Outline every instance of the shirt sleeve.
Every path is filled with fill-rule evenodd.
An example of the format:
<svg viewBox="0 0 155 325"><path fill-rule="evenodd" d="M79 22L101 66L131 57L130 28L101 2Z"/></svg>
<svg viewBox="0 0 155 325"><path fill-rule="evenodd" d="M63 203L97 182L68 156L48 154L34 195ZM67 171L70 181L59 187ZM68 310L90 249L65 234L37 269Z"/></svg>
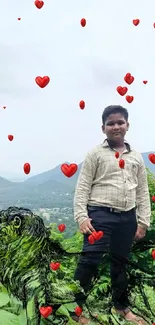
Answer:
<svg viewBox="0 0 155 325"><path fill-rule="evenodd" d="M147 229L150 225L151 211L151 207L149 191L148 183L147 178L147 173L144 162L142 156L141 159L141 163L139 167L138 174L138 186L136 190L136 198L137 212L136 210L138 220L138 224Z"/></svg>
<svg viewBox="0 0 155 325"><path fill-rule="evenodd" d="M79 226L88 218L87 209L88 200L91 192L92 183L95 177L97 166L97 158L95 154L88 153L83 163L77 183L75 191L74 200L74 218L75 222L78 222Z"/></svg>

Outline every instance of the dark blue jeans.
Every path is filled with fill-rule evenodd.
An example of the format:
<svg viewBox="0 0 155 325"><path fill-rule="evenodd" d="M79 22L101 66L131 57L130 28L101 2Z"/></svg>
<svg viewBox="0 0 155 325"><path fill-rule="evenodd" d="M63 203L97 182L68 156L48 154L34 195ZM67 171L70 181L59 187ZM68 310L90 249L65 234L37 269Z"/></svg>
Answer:
<svg viewBox="0 0 155 325"><path fill-rule="evenodd" d="M101 240L97 241L93 245L88 242L88 234L84 235L84 239L83 250L78 263L74 278L75 280L79 280L81 286L84 290L86 295L91 285L92 278L96 276L98 268L104 253L110 253L110 274L111 278L112 300L114 307L120 310L124 309L129 306L128 295L128 282L126 269L133 241L137 228L136 214L135 209L125 212L120 213L108 212L99 207L88 207L88 215L92 220L91 222L96 231L102 230L105 233ZM76 295L76 301L78 305L82 307L87 297L81 293Z"/></svg>

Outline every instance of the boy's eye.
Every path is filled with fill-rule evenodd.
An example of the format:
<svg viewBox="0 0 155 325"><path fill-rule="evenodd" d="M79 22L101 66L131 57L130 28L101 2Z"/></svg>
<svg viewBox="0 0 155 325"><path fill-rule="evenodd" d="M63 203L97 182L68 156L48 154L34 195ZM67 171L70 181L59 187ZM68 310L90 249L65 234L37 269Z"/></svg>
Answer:
<svg viewBox="0 0 155 325"><path fill-rule="evenodd" d="M108 126L112 126L116 124L113 122L108 122L107 124ZM120 125L124 124L124 121L118 121L117 124Z"/></svg>

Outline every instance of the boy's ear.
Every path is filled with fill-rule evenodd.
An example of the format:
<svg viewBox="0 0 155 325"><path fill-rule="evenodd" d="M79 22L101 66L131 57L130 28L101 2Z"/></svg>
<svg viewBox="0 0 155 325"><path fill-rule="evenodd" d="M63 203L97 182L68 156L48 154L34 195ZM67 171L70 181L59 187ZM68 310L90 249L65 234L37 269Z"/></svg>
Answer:
<svg viewBox="0 0 155 325"><path fill-rule="evenodd" d="M128 121L127 123L127 131L128 131L130 126Z"/></svg>
<svg viewBox="0 0 155 325"><path fill-rule="evenodd" d="M102 132L105 133L105 128L103 124L102 126L101 129L102 127Z"/></svg>

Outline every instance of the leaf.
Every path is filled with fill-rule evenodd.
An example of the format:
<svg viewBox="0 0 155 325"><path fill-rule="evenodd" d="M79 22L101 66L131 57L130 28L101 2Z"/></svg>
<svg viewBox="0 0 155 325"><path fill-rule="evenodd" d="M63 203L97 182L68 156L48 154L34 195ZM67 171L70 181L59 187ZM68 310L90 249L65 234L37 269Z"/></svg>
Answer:
<svg viewBox="0 0 155 325"><path fill-rule="evenodd" d="M22 325L25 323L21 324L19 321L19 318L17 317L20 317L13 314L1 309L0 312L0 325Z"/></svg>
<svg viewBox="0 0 155 325"><path fill-rule="evenodd" d="M73 303L69 303L62 305L66 307L64 308L68 308L66 309L69 310L71 312L75 311L73 310L79 305L75 302Z"/></svg>
<svg viewBox="0 0 155 325"><path fill-rule="evenodd" d="M4 293L0 292L0 307L6 306L9 302L10 300L9 295L6 293Z"/></svg>
<svg viewBox="0 0 155 325"><path fill-rule="evenodd" d="M77 321L76 323L73 319L70 318L66 324L67 325L77 325Z"/></svg>
<svg viewBox="0 0 155 325"><path fill-rule="evenodd" d="M26 310L22 310L19 316L18 315L19 325L21 325L27 324Z"/></svg>
<svg viewBox="0 0 155 325"><path fill-rule="evenodd" d="M64 305L62 305L57 309L56 314L57 315L63 315L67 317L68 318L70 318L70 315L68 311Z"/></svg>
<svg viewBox="0 0 155 325"><path fill-rule="evenodd" d="M98 315L98 319L97 317L98 321L104 322L105 325L109 325L109 316L105 314L106 315L101 314L103 315Z"/></svg>
<svg viewBox="0 0 155 325"><path fill-rule="evenodd" d="M35 301L34 296L33 295L32 298L28 301L27 306L27 316L29 323L33 325L37 325L38 324L38 320L39 316L36 314Z"/></svg>
<svg viewBox="0 0 155 325"><path fill-rule="evenodd" d="M56 312L56 315L63 315L67 317L68 319L68 321L66 325L77 325L77 322L76 322L71 318L69 313L65 306L63 305L62 304Z"/></svg>
<svg viewBox="0 0 155 325"><path fill-rule="evenodd" d="M0 292L7 293L8 293L6 288L1 284L3 283L0 283Z"/></svg>

